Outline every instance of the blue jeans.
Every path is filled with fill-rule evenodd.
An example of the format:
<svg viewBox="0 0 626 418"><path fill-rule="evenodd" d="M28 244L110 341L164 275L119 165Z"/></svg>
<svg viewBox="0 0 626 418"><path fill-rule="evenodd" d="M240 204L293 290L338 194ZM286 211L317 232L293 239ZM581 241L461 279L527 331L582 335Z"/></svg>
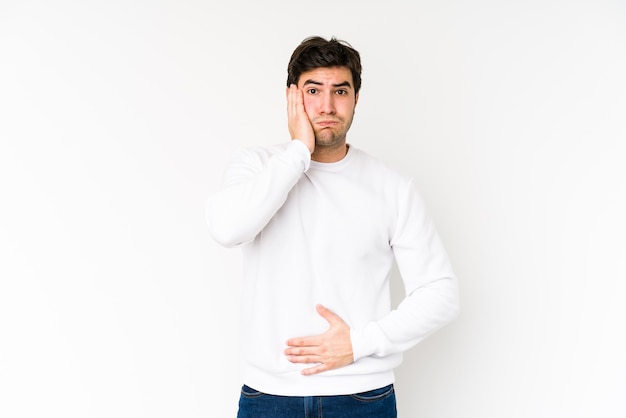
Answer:
<svg viewBox="0 0 626 418"><path fill-rule="evenodd" d="M365 392L349 395L300 397L292 396L279 396L266 394L244 385L241 390L238 413L237 418L360 418L368 417L377 418L397 418L395 391L393 385Z"/></svg>

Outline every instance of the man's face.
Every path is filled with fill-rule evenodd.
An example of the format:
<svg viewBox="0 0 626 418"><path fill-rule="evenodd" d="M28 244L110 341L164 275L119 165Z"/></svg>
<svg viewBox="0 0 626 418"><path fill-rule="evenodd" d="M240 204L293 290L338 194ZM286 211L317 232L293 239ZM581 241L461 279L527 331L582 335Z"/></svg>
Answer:
<svg viewBox="0 0 626 418"><path fill-rule="evenodd" d="M327 147L335 146L345 141L346 134L350 127L353 119L355 107L358 100L358 94L355 93L352 75L349 69L345 67L322 67L302 73L299 79L298 86L303 92L304 107L314 130L316 142L316 146Z"/></svg>

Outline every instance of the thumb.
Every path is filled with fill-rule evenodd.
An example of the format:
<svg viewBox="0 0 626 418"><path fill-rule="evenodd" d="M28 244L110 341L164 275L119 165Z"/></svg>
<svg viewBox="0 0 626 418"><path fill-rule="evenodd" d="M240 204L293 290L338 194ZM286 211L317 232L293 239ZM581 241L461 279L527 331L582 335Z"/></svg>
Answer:
<svg viewBox="0 0 626 418"><path fill-rule="evenodd" d="M332 325L338 322L342 322L343 324L343 321L340 317L330 310L324 306L320 304L318 304L317 306L316 304L316 309L319 315L323 317L330 325Z"/></svg>

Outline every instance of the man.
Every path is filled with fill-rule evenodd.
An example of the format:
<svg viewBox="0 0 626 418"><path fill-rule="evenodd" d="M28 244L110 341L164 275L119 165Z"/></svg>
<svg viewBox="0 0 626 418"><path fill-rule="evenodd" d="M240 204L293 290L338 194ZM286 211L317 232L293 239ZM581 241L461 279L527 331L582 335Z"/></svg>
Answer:
<svg viewBox="0 0 626 418"><path fill-rule="evenodd" d="M456 317L459 307L457 281L437 232L411 179L399 173L350 144L346 139L359 97L361 73L360 54L344 41L314 37L306 39L294 50L288 66L287 92L287 115L291 141L266 148L258 147L238 150L225 174L223 188L207 200L207 219L212 236L224 246L241 246L244 259L242 314L242 336L244 363L244 385L241 392L238 418L325 417L396 417L393 368L400 364L402 353ZM389 276L395 258L406 289L406 297L396 309L390 310Z"/></svg>

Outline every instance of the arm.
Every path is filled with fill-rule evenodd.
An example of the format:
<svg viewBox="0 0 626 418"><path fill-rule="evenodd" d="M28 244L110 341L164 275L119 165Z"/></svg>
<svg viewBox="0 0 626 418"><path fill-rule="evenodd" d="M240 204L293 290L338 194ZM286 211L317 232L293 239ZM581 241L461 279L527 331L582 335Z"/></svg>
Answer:
<svg viewBox="0 0 626 418"><path fill-rule="evenodd" d="M421 198L410 182L400 202L399 215L395 231L392 237L391 244L405 286L406 296L397 308L379 320L368 324L360 329L351 329L351 335L355 360L370 355L383 356L407 350L457 317L460 309L458 283L440 238Z"/></svg>
<svg viewBox="0 0 626 418"><path fill-rule="evenodd" d="M206 217L210 232L216 241L225 246L236 246L251 241L265 226L284 203L290 190L297 182L301 175L308 167L310 156L306 147L299 141L292 141L283 152L270 156L264 156L252 150L244 149L238 151L226 171L222 188L208 198L206 209Z"/></svg>
<svg viewBox="0 0 626 418"><path fill-rule="evenodd" d="M226 172L222 189L209 197L206 207L206 216L210 231L215 240L225 246L236 246L250 241L261 231L287 199L288 193L309 166L315 142L313 130L307 114L304 108L302 92L294 84L286 90L287 102L288 126L292 141L284 152L265 159L259 154L249 150L239 150Z"/></svg>

